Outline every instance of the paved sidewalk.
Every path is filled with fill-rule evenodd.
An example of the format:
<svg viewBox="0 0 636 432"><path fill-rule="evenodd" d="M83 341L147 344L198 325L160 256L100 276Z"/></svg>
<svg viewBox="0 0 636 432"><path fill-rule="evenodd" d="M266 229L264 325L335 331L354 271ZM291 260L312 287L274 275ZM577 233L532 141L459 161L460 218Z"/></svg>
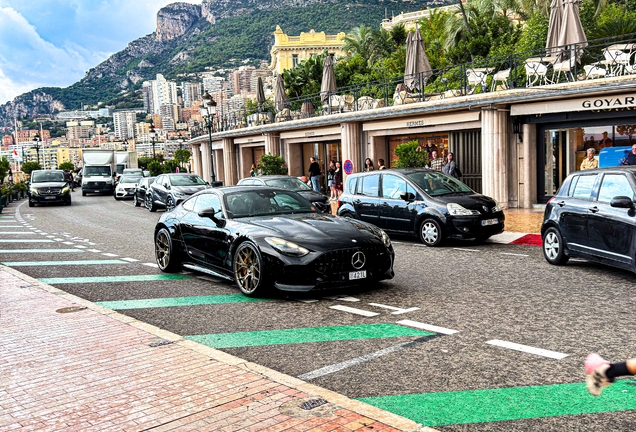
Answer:
<svg viewBox="0 0 636 432"><path fill-rule="evenodd" d="M297 379L196 343L68 294L7 267L0 267L0 430L97 431L354 431L433 431L414 422ZM308 410L300 408L301 403L322 398L327 404Z"/></svg>

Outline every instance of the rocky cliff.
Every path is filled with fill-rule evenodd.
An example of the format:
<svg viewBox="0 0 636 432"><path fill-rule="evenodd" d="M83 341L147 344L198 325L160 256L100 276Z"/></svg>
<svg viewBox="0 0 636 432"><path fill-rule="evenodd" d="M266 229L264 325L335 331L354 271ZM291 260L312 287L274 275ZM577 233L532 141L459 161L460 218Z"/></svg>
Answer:
<svg viewBox="0 0 636 432"><path fill-rule="evenodd" d="M183 35L198 21L202 18L202 6L188 3L175 3L165 7L158 12L157 19L157 24L156 37L159 42L173 40Z"/></svg>

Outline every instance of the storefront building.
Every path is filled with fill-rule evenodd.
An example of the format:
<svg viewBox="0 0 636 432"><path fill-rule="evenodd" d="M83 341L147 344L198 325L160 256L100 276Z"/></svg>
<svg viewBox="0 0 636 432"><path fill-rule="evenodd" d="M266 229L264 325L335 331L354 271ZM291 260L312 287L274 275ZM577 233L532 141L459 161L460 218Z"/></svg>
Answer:
<svg viewBox="0 0 636 432"><path fill-rule="evenodd" d="M356 172L362 171L364 160L369 157L376 164L382 158L389 169L393 163L395 146L416 139L423 150L436 149L441 156L453 152L463 175L462 180L473 189L497 199L505 208L528 208L541 205L554 195L567 175L578 169L587 149L593 147L597 151L606 146L631 145L636 139L636 76L622 76L599 80L581 81L536 88L524 88L426 101L362 111L346 112L220 132L212 135L212 159L208 137L203 136L192 139L194 171L211 180L212 166L216 178L228 186L249 175L251 166L264 154L281 155L285 160L291 176L307 175L311 156L315 156L324 172L330 161L352 160Z"/></svg>

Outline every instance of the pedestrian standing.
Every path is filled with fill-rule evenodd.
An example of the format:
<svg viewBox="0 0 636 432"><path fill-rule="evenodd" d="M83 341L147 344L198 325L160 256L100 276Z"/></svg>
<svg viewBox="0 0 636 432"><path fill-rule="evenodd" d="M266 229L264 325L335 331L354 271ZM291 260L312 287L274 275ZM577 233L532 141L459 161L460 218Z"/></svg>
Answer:
<svg viewBox="0 0 636 432"><path fill-rule="evenodd" d="M450 151L447 158L448 162L443 166L442 171L444 173L450 175L455 178L459 179L461 175L454 159L454 154Z"/></svg>
<svg viewBox="0 0 636 432"><path fill-rule="evenodd" d="M582 162L580 168L580 170L585 170L598 168L598 162L594 157L595 153L595 149L593 148L588 148L586 153L586 157Z"/></svg>
<svg viewBox="0 0 636 432"><path fill-rule="evenodd" d="M366 158L365 163L364 172L369 172L374 170L373 162L372 161L370 158Z"/></svg>
<svg viewBox="0 0 636 432"><path fill-rule="evenodd" d="M432 158L430 162L429 163L429 167L434 170L438 171L442 171L442 169L444 165L444 159L439 157L438 156L437 150L433 150L431 153Z"/></svg>
<svg viewBox="0 0 636 432"><path fill-rule="evenodd" d="M604 388L612 384L617 377L624 376L636 375L636 358L629 359L624 362L618 363L611 363L597 354L593 353L588 355L585 361L586 383L589 393L595 396L599 396Z"/></svg>
<svg viewBox="0 0 636 432"><path fill-rule="evenodd" d="M320 193L320 179L321 171L319 165L316 161L316 157L311 157L310 159L309 174L309 178L311 182L313 188L316 192Z"/></svg>
<svg viewBox="0 0 636 432"><path fill-rule="evenodd" d="M378 170L381 170L386 169L384 159L379 159L378 162Z"/></svg>
<svg viewBox="0 0 636 432"><path fill-rule="evenodd" d="M337 192L335 187L334 178L335 173L336 169L335 161L331 160L328 168L327 173L328 186L330 190L330 200L335 200L337 197Z"/></svg>
<svg viewBox="0 0 636 432"><path fill-rule="evenodd" d="M341 164L340 162L336 162L336 169L334 173L334 184L336 191L336 197L338 197L342 194L343 188L343 177L342 173Z"/></svg>
<svg viewBox="0 0 636 432"><path fill-rule="evenodd" d="M636 165L636 144L632 145L632 152L626 157L624 162L623 165Z"/></svg>

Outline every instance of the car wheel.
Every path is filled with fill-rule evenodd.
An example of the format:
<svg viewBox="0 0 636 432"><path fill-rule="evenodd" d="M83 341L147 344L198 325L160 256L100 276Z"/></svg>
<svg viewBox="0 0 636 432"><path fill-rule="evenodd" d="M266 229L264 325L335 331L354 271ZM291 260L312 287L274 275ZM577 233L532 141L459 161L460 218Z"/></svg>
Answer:
<svg viewBox="0 0 636 432"><path fill-rule="evenodd" d="M122 198L115 196L117 195L114 195L114 199L116 200L120 200Z"/></svg>
<svg viewBox="0 0 636 432"><path fill-rule="evenodd" d="M133 204L135 207L139 207L140 206L140 202L137 196L137 194L134 194L133 199Z"/></svg>
<svg viewBox="0 0 636 432"><path fill-rule="evenodd" d="M544 256L548 263L555 265L564 265L569 261L569 257L564 253L564 242L559 230L554 227L550 227L545 231L543 238L543 250Z"/></svg>
<svg viewBox="0 0 636 432"><path fill-rule="evenodd" d="M64 204L68 206L72 205L72 202L70 198L69 200L65 201L65 202Z"/></svg>
<svg viewBox="0 0 636 432"><path fill-rule="evenodd" d="M264 277L262 259L260 253L254 244L250 242L243 242L237 249L234 255L233 264L233 270L235 279L238 287L243 294L247 296L254 296L263 289L264 283Z"/></svg>
<svg viewBox="0 0 636 432"><path fill-rule="evenodd" d="M343 217L353 219L357 219L355 215L356 214L354 214L350 212L345 212L340 216Z"/></svg>
<svg viewBox="0 0 636 432"><path fill-rule="evenodd" d="M82 196L86 196L86 192L84 191L82 191Z"/></svg>
<svg viewBox="0 0 636 432"><path fill-rule="evenodd" d="M32 201L30 199L28 203L29 207L34 207L35 205L36 204ZM0 206L1 208L1 203Z"/></svg>
<svg viewBox="0 0 636 432"><path fill-rule="evenodd" d="M419 232L420 240L427 246L433 247L438 246L442 243L443 235L441 227L439 223L434 219L425 219L420 226Z"/></svg>
<svg viewBox="0 0 636 432"><path fill-rule="evenodd" d="M180 264L177 251L175 250L169 233L166 228L162 228L155 234L155 253L156 261L160 270L164 272L173 272L178 268Z"/></svg>
<svg viewBox="0 0 636 432"><path fill-rule="evenodd" d="M152 201L152 196L146 195L146 208L151 212L156 212L157 208L153 200Z"/></svg>
<svg viewBox="0 0 636 432"><path fill-rule="evenodd" d="M166 204L166 211L169 212L173 210L174 210L175 206L173 198L169 196L167 199Z"/></svg>

